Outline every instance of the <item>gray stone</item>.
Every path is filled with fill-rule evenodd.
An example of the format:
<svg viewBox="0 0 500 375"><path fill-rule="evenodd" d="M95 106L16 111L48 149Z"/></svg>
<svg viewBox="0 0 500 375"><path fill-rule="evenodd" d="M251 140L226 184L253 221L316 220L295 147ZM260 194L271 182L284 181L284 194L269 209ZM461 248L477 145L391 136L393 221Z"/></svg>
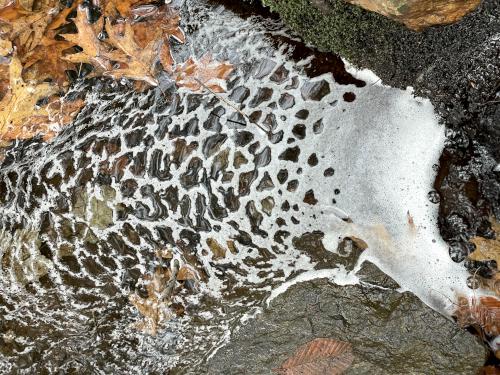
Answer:
<svg viewBox="0 0 500 375"><path fill-rule="evenodd" d="M229 344L221 349L208 363L205 370L210 374L271 374L301 345L315 338L322 337L347 341L352 344L355 360L345 374L474 374L484 363L486 350L476 338L425 305L411 293L373 287L368 285L338 286L330 283L325 278L295 285L273 300L266 310L234 334ZM387 287L397 287L395 283L382 274L373 264L367 264L361 272L365 282L378 283Z"/></svg>

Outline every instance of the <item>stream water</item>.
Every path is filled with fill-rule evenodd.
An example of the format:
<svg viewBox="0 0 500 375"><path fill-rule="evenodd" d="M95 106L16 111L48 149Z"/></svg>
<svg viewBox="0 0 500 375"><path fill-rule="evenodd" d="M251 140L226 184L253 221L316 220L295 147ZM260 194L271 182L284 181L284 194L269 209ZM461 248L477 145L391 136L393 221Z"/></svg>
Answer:
<svg viewBox="0 0 500 375"><path fill-rule="evenodd" d="M85 93L87 104L72 126L64 130L52 143L26 142L9 150L0 170L0 368L3 373L19 369L19 373L163 373L175 367L179 373L196 373L196 368L230 338L230 333L264 306L266 301L294 282L326 275L338 283L357 283L357 278L336 253L338 244L347 236L362 239L368 246L361 259L371 260L405 289L413 291L430 306L446 314L457 294L467 294L466 270L451 261L436 226L437 206L428 199L445 137L429 101L414 97L411 90L403 91L384 86L370 71L357 70L333 55L318 54L304 46L279 21L256 16L242 18L225 7L199 0L188 0L183 7L182 16L187 42L174 48L177 60L209 53L217 60L228 60L236 67L223 97L273 134L266 133L212 93L150 91L135 94L125 82L97 81L78 84L72 94ZM170 308L178 314L164 322L157 336L145 334L131 326L141 317L129 300L130 293L141 293L141 280L161 262L154 252L169 246L180 263L191 265L201 276L199 281L178 283Z"/></svg>

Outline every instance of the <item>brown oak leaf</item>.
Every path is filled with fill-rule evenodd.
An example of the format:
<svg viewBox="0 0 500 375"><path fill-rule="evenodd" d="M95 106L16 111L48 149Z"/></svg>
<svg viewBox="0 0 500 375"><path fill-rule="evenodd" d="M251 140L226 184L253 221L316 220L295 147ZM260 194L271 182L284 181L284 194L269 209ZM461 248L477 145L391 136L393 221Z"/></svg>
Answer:
<svg viewBox="0 0 500 375"><path fill-rule="evenodd" d="M190 58L183 64L176 68L173 74L174 79L179 87L184 87L194 91L198 91L207 88L214 92L218 93L226 91L222 88L221 83L227 79L233 70L233 66L227 62L217 62L212 60L210 55L206 53L198 62L194 59Z"/></svg>
<svg viewBox="0 0 500 375"><path fill-rule="evenodd" d="M65 59L65 52L74 47L73 43L63 40L59 40L55 39L53 32L49 32L35 49L26 55L23 59L24 66L23 77L30 80L44 81L49 79L56 83L61 87L68 85L67 70L76 70L75 64Z"/></svg>
<svg viewBox="0 0 500 375"><path fill-rule="evenodd" d="M35 12L28 12L18 3L12 6L0 10L0 28L5 35L8 35L8 39L14 42L17 48L18 55L22 56L35 48L40 44L47 27L59 10L53 3L48 3L39 10Z"/></svg>
<svg viewBox="0 0 500 375"><path fill-rule="evenodd" d="M343 373L346 369L350 367L354 358L351 345L350 343L326 338L317 338L298 348L294 354L284 362L280 368L273 370L281 375L325 375L323 374L335 375Z"/></svg>
<svg viewBox="0 0 500 375"><path fill-rule="evenodd" d="M62 34L61 36L69 42L79 46L83 50L80 52L68 55L62 58L73 63L87 63L92 65L99 72L108 71L112 69L111 61L109 59L109 47L98 39L98 35L102 29L103 23L104 22L102 16L96 24L91 24L88 19L85 9L82 6L78 7L77 16L74 20L78 33L76 34Z"/></svg>
<svg viewBox="0 0 500 375"><path fill-rule="evenodd" d="M482 237L474 237L470 240L475 246L475 250L467 257L470 259L480 261L495 260L497 265L500 265L500 223L493 219L492 222L492 228L496 234L495 238L489 239ZM500 296L500 272L497 271L491 279L483 279L482 282L483 286L495 292L497 296Z"/></svg>
<svg viewBox="0 0 500 375"><path fill-rule="evenodd" d="M119 68L108 69L104 74L118 79L123 78L127 78L146 82L155 87L159 83L155 77L156 67L156 63L159 59L158 52L161 48L164 41L160 40L152 40L146 46L142 48L136 42L134 36L134 30L129 22L113 25L108 21L106 24L106 29L109 38L107 42L117 49L107 54L110 60L120 63Z"/></svg>
<svg viewBox="0 0 500 375"><path fill-rule="evenodd" d="M121 17L125 18L130 16L131 12L131 8L135 5L146 2L143 0L102 0L98 2L103 12L104 16L114 19Z"/></svg>
<svg viewBox="0 0 500 375"><path fill-rule="evenodd" d="M470 298L460 297L458 300L458 305L453 315L456 317L458 324L462 327L475 326L490 336L496 336L500 334L500 299L493 296L485 296L477 298L475 297Z"/></svg>

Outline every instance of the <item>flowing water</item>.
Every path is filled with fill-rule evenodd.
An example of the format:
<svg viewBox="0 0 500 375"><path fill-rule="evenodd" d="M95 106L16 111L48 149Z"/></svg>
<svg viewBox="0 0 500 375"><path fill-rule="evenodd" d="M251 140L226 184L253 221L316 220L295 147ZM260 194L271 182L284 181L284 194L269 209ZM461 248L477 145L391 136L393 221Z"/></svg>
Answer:
<svg viewBox="0 0 500 375"><path fill-rule="evenodd" d="M64 130L52 143L26 142L10 149L0 170L0 370L7 373L19 369L19 373L162 373L175 367L178 373L196 373L196 368L230 338L230 333L293 282L327 275L338 283L357 283L355 273L335 250L344 237L359 237L369 246L361 257L372 261L431 306L445 313L456 293L467 293L465 269L451 261L436 226L437 206L428 199L445 135L428 100L413 97L411 90L403 91L381 85L373 73L354 69L333 55L319 54L307 48L276 20L254 16L243 18L224 7L198 0L186 1L181 14L188 43L174 48L178 61L210 52L216 60L229 60L235 67L222 100L209 92L195 93L158 89L136 94L126 82L96 81L78 84L71 94L85 93L87 104L72 126ZM164 323L157 335L148 335L131 326L142 317L128 300L131 293L143 293L141 280L162 262L154 253L169 246L176 260L197 270L200 281L178 283L170 308L178 313ZM233 104L252 119L252 123L233 108ZM255 123L272 131L264 132Z"/></svg>

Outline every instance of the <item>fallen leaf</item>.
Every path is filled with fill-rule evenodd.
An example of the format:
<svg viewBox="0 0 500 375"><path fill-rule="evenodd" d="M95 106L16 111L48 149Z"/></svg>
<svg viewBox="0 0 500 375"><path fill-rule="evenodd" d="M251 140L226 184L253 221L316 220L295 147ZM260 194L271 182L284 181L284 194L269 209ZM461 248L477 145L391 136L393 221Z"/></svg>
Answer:
<svg viewBox="0 0 500 375"><path fill-rule="evenodd" d="M56 40L53 33L49 33L49 35L44 37L38 46L24 57L23 61L24 65L24 70L23 75L25 79L41 81L51 80L56 83L61 87L68 85L68 79L66 71L76 69L75 64L64 59L66 51L74 47L74 44L65 40Z"/></svg>
<svg viewBox="0 0 500 375"><path fill-rule="evenodd" d="M193 280L197 280L198 278L197 272L190 266L189 265L185 265L180 268L178 273L177 276L177 281Z"/></svg>
<svg viewBox="0 0 500 375"><path fill-rule="evenodd" d="M83 51L65 56L63 59L74 63L86 63L90 64L100 72L108 71L112 69L111 61L108 59L109 47L100 41L97 36L102 28L104 22L102 17L94 24L89 23L84 7L78 7L77 16L74 20L78 33L76 34L62 34L61 36L69 42L79 46Z"/></svg>
<svg viewBox="0 0 500 375"><path fill-rule="evenodd" d="M132 24L135 32L137 41L141 45L147 45L150 41L159 37L173 38L180 43L185 43L185 35L180 25L180 17L179 13L171 8L167 5L152 8L148 4L148 8L144 7L139 7L132 10L133 15L141 20ZM150 12L142 12L145 15L141 15L141 9L146 9Z"/></svg>
<svg viewBox="0 0 500 375"><path fill-rule="evenodd" d="M453 314L456 318L458 323L461 327L474 326L479 328L487 334L491 336L496 336L500 334L500 299L492 296L477 297L470 298L460 297L458 300L458 306Z"/></svg>
<svg viewBox="0 0 500 375"><path fill-rule="evenodd" d="M22 56L35 48L39 45L48 26L58 11L57 7L48 8L44 7L36 12L26 12L18 3L17 6L5 8L4 11L0 11L0 19L2 19L3 29L4 34L8 34L9 39L16 45L18 55Z"/></svg>
<svg viewBox="0 0 500 375"><path fill-rule="evenodd" d="M296 352L282 364L280 368L273 370L281 375L336 375L342 373L351 366L354 358L351 345L350 343L326 338L317 338L298 348Z"/></svg>
<svg viewBox="0 0 500 375"><path fill-rule="evenodd" d="M109 69L103 73L116 79L127 78L146 82L155 87L158 83L155 77L155 65L159 58L157 53L163 44L163 40L153 40L146 46L142 48L137 44L134 38L134 32L130 23L119 24L112 26L108 20L106 23L106 29L109 38L108 43L112 45L117 50L106 53L110 60L124 64L126 65L118 68Z"/></svg>
<svg viewBox="0 0 500 375"><path fill-rule="evenodd" d="M207 88L214 92L218 93L226 91L221 87L220 83L228 78L233 70L233 66L226 62L216 62L212 60L210 55L206 53L197 63L193 58L189 58L185 63L175 69L173 77L179 87L184 87L194 91L198 91Z"/></svg>
<svg viewBox="0 0 500 375"><path fill-rule="evenodd" d="M13 52L13 48L12 44L10 40L2 39L0 37L0 58L4 58L9 55Z"/></svg>
<svg viewBox="0 0 500 375"><path fill-rule="evenodd" d="M0 0L0 10L9 6L13 5L15 1L13 0Z"/></svg>
<svg viewBox="0 0 500 375"><path fill-rule="evenodd" d="M495 260L500 265L500 224L494 220L492 222L492 229L496 232L496 237L493 239L487 239L483 237L475 237L470 240L476 247L475 251L470 254L469 258L480 261L485 260Z"/></svg>
<svg viewBox="0 0 500 375"><path fill-rule="evenodd" d="M5 141L17 139L23 139L30 138L40 133L49 138L52 133L51 126L47 123L48 113L45 107L38 107L37 104L40 99L46 98L56 93L57 89L54 85L47 83L42 83L38 84L25 82L21 76L22 66L17 56L13 56L9 68L9 89L0 102L0 139Z"/></svg>
<svg viewBox="0 0 500 375"><path fill-rule="evenodd" d="M497 264L497 268L500 263L500 223L492 219L492 229L496 232L496 237L492 239L487 239L479 236L475 237L470 240L475 246L475 250L467 258L478 261L494 260ZM500 297L500 272L496 272L496 274L490 279L483 280L484 286L494 291Z"/></svg>
<svg viewBox="0 0 500 375"><path fill-rule="evenodd" d="M74 11L80 5L81 1L82 0L73 0L73 1L70 7L65 7L53 18L51 22L46 29L51 30L55 30L67 23L69 22L66 20L70 13Z"/></svg>
<svg viewBox="0 0 500 375"><path fill-rule="evenodd" d="M114 19L118 17L129 17L131 12L131 8L135 5L145 1L143 0L104 0L101 5L103 12L104 16L109 17Z"/></svg>

